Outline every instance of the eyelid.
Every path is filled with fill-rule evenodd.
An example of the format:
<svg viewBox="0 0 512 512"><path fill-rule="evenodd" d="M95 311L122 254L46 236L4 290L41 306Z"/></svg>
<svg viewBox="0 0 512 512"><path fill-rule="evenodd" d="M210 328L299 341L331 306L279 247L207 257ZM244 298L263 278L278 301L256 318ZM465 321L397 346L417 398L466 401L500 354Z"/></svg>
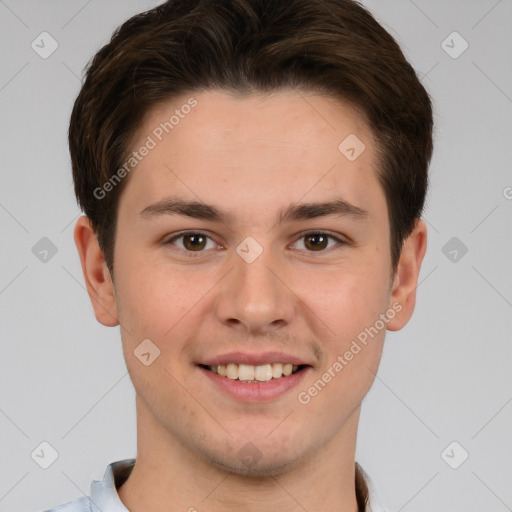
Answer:
<svg viewBox="0 0 512 512"><path fill-rule="evenodd" d="M295 235L297 239L303 237L307 235L312 235L317 234L324 235L337 240L339 242L348 244L350 241L348 237L339 233L334 233L327 230L320 229L314 230L316 229L310 229L299 233Z"/></svg>

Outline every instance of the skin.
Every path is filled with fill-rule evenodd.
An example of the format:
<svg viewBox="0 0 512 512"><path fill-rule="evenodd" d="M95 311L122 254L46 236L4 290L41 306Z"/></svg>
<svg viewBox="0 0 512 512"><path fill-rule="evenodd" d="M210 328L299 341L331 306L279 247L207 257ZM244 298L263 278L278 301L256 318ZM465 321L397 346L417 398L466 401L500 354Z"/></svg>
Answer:
<svg viewBox="0 0 512 512"><path fill-rule="evenodd" d="M386 330L400 330L412 316L420 267L426 248L426 226L421 219L405 242L396 275L391 272L389 225L385 196L377 177L377 162L370 128L358 111L346 103L323 96L291 90L242 98L211 90L193 94L199 104L135 167L120 198L112 279L88 219L84 215L76 223L75 238L89 295L98 321L107 326L121 325L124 356L136 393L138 444L137 462L129 479L119 490L120 499L132 512L189 511L282 510L357 511L353 469L360 405L372 384L379 365ZM199 361L236 350L256 353L273 349L297 356L312 366L300 385L274 400L255 404L237 401L215 387L195 365ZM307 405L299 402L296 394L309 389L348 348L360 332L372 325L395 304L402 308ZM171 195L212 204L233 215L227 223L175 215L141 216L143 208ZM368 212L366 219L343 216L328 216L277 224L280 211L295 203L328 201L335 195ZM149 111L132 147L139 148L152 131L192 95L187 95ZM350 134L355 134L367 147L355 161L349 161L337 147ZM254 238L264 251L254 262L248 264L235 250L248 235ZM160 349L160 356L149 366L143 365L133 352L148 337ZM187 238L168 241L182 230L199 231L209 237L199 254ZM347 243L330 239L318 249L304 231L325 231ZM260 459L249 465L237 452L251 442Z"/></svg>

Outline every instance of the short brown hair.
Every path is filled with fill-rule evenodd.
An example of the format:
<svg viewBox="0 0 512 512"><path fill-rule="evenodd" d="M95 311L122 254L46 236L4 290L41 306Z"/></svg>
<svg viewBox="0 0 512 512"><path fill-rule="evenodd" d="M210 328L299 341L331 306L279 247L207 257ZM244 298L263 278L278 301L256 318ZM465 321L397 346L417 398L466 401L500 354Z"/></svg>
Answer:
<svg viewBox="0 0 512 512"><path fill-rule="evenodd" d="M75 190L79 206L90 219L109 268L112 273L118 201L127 179L100 198L95 192L107 182L125 162L144 115L155 105L193 91L219 89L239 95L266 93L287 88L298 88L347 101L364 113L373 134L379 158L379 179L385 193L389 214L392 267L396 270L403 242L412 231L423 210L428 184L428 170L433 148L432 137L433 121L431 100L396 41L359 2L351 0L170 0L154 8L132 17L115 31L109 43L100 49L86 68L85 80L73 108L69 130L69 142Z"/></svg>

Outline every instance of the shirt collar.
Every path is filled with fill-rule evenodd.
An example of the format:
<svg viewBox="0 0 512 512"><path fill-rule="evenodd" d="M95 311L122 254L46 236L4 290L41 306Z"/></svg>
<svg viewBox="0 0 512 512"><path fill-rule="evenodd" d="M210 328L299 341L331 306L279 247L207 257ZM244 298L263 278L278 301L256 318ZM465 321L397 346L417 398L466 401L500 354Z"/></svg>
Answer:
<svg viewBox="0 0 512 512"><path fill-rule="evenodd" d="M136 461L135 457L114 462L108 465L105 472L104 479L100 481L93 481L91 485L90 499L92 512L129 512L120 499L117 490L128 478ZM367 493L368 497L366 503L365 512L387 512L380 504L380 501L376 490L369 476L362 468L359 464L356 464L356 472L359 472L362 478L356 480L356 491L359 495Z"/></svg>
<svg viewBox="0 0 512 512"><path fill-rule="evenodd" d="M93 481L91 485L90 499L92 512L129 512L120 499L117 490L128 477L133 469L136 459L132 458L118 461L109 464L105 472L103 481Z"/></svg>

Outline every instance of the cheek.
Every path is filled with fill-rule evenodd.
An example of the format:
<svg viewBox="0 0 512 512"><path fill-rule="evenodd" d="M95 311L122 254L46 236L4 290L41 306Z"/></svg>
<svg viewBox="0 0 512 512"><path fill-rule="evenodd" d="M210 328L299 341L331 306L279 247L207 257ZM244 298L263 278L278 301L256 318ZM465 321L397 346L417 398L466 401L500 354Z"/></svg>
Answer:
<svg viewBox="0 0 512 512"><path fill-rule="evenodd" d="M329 338L342 341L356 336L360 330L373 324L378 317L387 309L389 280L387 273L380 266L372 265L369 261L366 265L363 259L359 265L343 268L333 268L320 274L301 278L301 290L309 290L305 294L307 304L314 309L315 314L324 322L329 329Z"/></svg>
<svg viewBox="0 0 512 512"><path fill-rule="evenodd" d="M386 289L387 281L373 273L358 274L354 273L349 276L340 277L339 282L329 284L327 296L318 296L311 300L322 300L322 307L317 314L328 327L327 335L322 341L326 358L310 390L319 397L315 399L315 410L325 422L333 421L330 415L334 407L339 406L337 419L338 427L346 420L348 414L358 406L372 385L379 366L386 331L385 326L379 316L387 311Z"/></svg>
<svg viewBox="0 0 512 512"><path fill-rule="evenodd" d="M139 337L159 340L163 340L176 323L190 310L194 303L194 293L185 273L181 272L171 272L160 265L153 263L147 259L134 257L129 261L120 261L117 267L119 282L117 293L118 309L121 323L126 329L132 343L140 343Z"/></svg>

